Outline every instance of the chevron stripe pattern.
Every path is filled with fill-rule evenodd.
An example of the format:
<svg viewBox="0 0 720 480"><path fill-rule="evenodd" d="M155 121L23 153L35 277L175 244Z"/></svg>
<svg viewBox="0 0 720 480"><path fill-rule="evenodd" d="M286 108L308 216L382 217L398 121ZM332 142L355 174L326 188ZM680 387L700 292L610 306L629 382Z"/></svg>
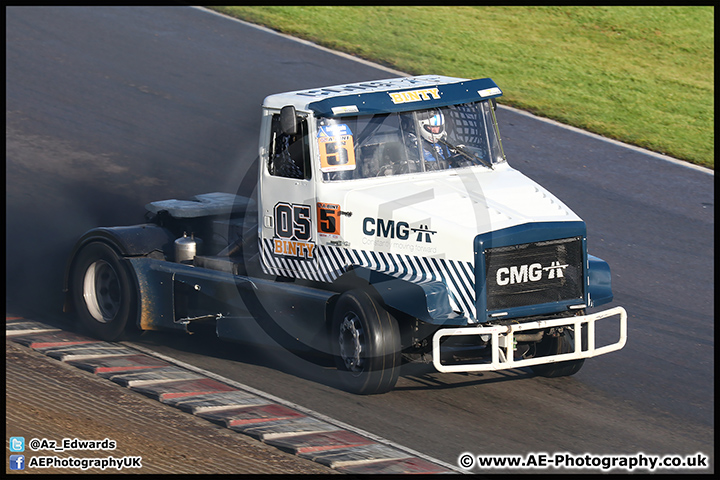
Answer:
<svg viewBox="0 0 720 480"><path fill-rule="evenodd" d="M261 245L262 265L265 274L298 278L313 281L330 283L354 267L358 266L389 275L402 280L418 284L439 281L446 285L450 294L450 304L452 309L476 319L475 298L475 278L474 267L471 262L462 262L437 258L412 256L365 250L350 249L338 247L317 245L314 250L315 254L313 258L287 257L274 255L272 241L266 238Z"/></svg>

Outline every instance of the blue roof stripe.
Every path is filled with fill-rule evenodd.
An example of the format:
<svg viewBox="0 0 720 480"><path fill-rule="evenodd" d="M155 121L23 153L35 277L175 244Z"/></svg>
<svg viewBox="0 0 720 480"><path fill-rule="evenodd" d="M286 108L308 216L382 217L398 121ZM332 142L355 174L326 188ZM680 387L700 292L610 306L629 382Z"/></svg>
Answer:
<svg viewBox="0 0 720 480"><path fill-rule="evenodd" d="M444 106L461 103L468 103L498 97L503 95L493 80L486 78L484 79L470 80L447 84L440 84L428 87L424 86L407 88L377 92L361 93L334 96L310 103L309 107L316 115L337 117L353 115L366 115L382 113L405 111ZM431 89L437 89L437 95L433 94L419 95L420 99L395 103L398 98L395 94L400 94L414 92L425 92ZM341 113L333 113L333 108L355 106L357 111L345 111ZM480 91L486 91L490 89L498 89L482 97Z"/></svg>

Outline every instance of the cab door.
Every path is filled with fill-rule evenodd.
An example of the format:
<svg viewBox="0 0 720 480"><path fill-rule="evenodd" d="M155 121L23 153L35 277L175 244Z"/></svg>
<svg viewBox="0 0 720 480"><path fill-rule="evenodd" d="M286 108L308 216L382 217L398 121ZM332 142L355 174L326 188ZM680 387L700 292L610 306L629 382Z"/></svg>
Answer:
<svg viewBox="0 0 720 480"><path fill-rule="evenodd" d="M307 116L295 114L292 108L296 128L288 128L288 112L271 114L267 151L260 177L261 217L261 255L264 272L269 274L284 277L319 280L317 273L317 237L315 200L316 196L312 170L309 124Z"/></svg>

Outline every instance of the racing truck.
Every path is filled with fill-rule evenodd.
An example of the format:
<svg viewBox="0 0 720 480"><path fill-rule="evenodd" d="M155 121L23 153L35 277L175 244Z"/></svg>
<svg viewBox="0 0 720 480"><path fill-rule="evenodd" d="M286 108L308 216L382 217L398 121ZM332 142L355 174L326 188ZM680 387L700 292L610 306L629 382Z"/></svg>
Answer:
<svg viewBox="0 0 720 480"><path fill-rule="evenodd" d="M403 363L420 362L439 372L478 372L529 367L537 376L558 377L577 373L585 359L624 348L627 332L627 312L620 306L592 312L588 311L613 300L608 263L587 253L586 225L567 205L506 162L495 115L501 90L491 78L470 79L425 75L339 85L270 95L263 100L256 174L248 174L235 192L202 193L191 198L160 200L146 205L144 224L95 228L82 235L72 250L65 273L65 311L75 311L80 324L91 334L106 341L118 340L130 329L191 331L195 325L208 324L220 339L247 342L247 322L254 322L280 345L298 354L321 355L335 367L344 389L360 394L382 393L394 389Z"/></svg>

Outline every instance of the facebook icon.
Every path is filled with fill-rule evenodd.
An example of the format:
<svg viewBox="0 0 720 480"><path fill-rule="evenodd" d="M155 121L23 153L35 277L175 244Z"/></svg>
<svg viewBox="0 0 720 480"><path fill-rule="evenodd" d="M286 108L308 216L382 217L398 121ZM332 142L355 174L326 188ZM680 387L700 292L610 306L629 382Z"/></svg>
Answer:
<svg viewBox="0 0 720 480"><path fill-rule="evenodd" d="M10 469L13 470L24 470L25 464L25 456L23 455L11 455L10 458Z"/></svg>

